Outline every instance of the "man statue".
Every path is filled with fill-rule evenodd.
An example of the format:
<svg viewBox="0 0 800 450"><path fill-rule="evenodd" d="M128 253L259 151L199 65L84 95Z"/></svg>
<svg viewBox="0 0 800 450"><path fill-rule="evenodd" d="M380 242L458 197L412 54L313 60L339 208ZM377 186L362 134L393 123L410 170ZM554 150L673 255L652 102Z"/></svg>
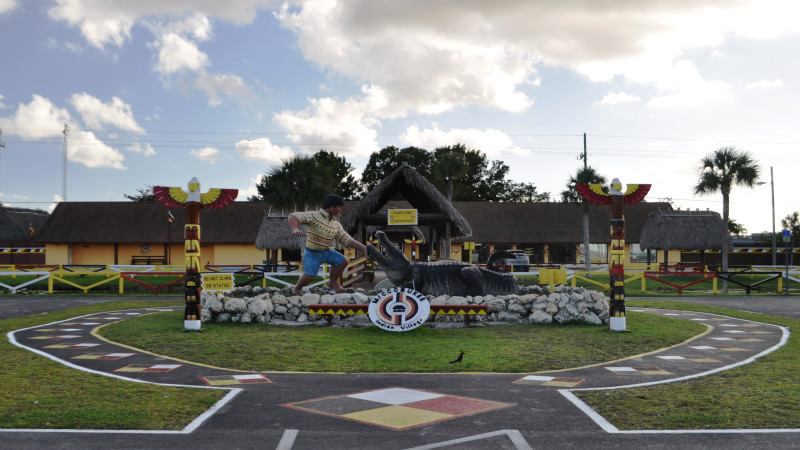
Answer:
<svg viewBox="0 0 800 450"><path fill-rule="evenodd" d="M288 222L293 236L306 237L306 247L302 259L303 272L291 292L299 296L303 294L302 288L315 279L322 264L327 263L332 266L329 286L337 293L346 292L341 283L341 277L348 263L347 257L332 248L333 242L338 242L345 248L349 247L360 251L366 255L366 247L351 237L343 228L338 219L344 204L343 198L335 194L329 194L324 198L321 209L316 211L296 212L289 215ZM299 229L300 224L306 224L306 233Z"/></svg>

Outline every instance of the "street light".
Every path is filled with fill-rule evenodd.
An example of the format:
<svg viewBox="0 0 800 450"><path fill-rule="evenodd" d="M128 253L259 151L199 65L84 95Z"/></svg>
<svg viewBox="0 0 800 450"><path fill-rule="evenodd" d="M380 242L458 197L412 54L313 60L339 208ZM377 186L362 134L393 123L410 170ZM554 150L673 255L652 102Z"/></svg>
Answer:
<svg viewBox="0 0 800 450"><path fill-rule="evenodd" d="M773 169L771 165L770 170L771 199L772 203L772 266L776 266L776 243L775 220L775 211L774 192L774 188ZM757 185L762 185L766 184L766 182L758 182Z"/></svg>

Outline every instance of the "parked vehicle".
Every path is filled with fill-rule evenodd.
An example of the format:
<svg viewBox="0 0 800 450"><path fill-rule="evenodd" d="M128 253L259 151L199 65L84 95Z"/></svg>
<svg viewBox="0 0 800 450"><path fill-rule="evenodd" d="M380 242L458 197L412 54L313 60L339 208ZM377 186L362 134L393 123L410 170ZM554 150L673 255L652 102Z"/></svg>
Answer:
<svg viewBox="0 0 800 450"><path fill-rule="evenodd" d="M524 250L508 250L508 252L514 255L514 257L505 259L500 261L500 265L501 269L510 270L513 268L513 272L525 272L529 271L530 267L529 257ZM503 266L508 266L508 268L504 268Z"/></svg>

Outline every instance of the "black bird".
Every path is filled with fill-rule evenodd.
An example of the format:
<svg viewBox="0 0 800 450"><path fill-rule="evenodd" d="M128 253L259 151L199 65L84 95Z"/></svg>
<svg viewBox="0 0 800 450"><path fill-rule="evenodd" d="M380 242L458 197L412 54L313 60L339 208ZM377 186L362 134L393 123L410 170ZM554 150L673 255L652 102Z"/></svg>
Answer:
<svg viewBox="0 0 800 450"><path fill-rule="evenodd" d="M457 358L455 360L451 361L450 360L450 364L458 363L461 364L465 353L464 351L461 351Z"/></svg>

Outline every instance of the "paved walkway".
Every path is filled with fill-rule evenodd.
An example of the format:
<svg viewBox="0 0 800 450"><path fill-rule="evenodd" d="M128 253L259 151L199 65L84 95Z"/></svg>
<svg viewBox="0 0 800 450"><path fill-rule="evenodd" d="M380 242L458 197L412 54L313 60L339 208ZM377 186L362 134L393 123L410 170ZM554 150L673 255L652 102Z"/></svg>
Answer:
<svg viewBox="0 0 800 450"><path fill-rule="evenodd" d="M285 449L352 448L548 448L569 446L664 447L745 448L755 447L795 448L800 440L800 430L746 431L716 431L712 433L669 433L621 432L587 407L570 392L576 389L612 389L701 376L747 363L781 346L788 339L789 331L779 326L701 313L652 309L628 308L706 324L707 331L689 342L648 354L582 368L534 374L340 374L248 373L205 366L149 354L103 340L91 332L99 326L137 315L175 309L174 306L92 314L9 333L11 342L79 370L152 383L229 389L230 394L213 409L180 432L53 432L19 431L2 433L3 442L17 448L167 448L280 448ZM760 296L760 305L770 301Z"/></svg>

